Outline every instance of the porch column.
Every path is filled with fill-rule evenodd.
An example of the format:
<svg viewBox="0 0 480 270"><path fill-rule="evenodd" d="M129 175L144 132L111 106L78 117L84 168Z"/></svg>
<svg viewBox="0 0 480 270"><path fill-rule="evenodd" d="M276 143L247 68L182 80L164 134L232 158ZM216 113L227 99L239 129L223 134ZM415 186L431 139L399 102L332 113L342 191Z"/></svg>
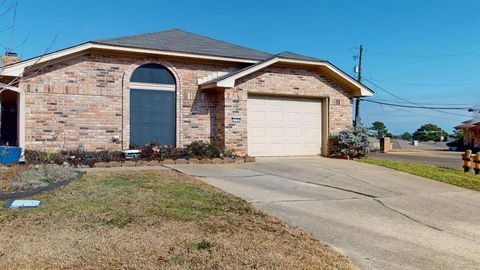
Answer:
<svg viewBox="0 0 480 270"><path fill-rule="evenodd" d="M18 91L19 95L18 106L17 104L18 112L18 137L19 145L22 149L22 153L21 156L23 160L25 149L25 108L25 94L22 90Z"/></svg>

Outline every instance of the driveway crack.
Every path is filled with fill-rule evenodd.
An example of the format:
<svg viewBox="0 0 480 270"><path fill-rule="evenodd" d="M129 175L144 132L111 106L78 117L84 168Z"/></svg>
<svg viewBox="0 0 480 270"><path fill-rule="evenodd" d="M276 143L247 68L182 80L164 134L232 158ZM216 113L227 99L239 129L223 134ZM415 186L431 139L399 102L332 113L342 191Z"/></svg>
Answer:
<svg viewBox="0 0 480 270"><path fill-rule="evenodd" d="M376 202L383 207L400 215L414 222L435 230L440 231L444 231L444 230L435 226L425 223L406 214L393 208L388 206L380 200L378 196L373 195L353 190L330 185L326 184L322 184L309 181L300 180L291 178L286 178L282 176L269 173L271 175L279 177L283 179L287 179L292 181L311 184L339 190L359 195L367 197L372 199ZM332 174L322 178L321 180L329 178L335 175L335 172L330 171ZM360 180L364 183L366 181ZM355 177L349 176L351 177L355 179ZM348 176L350 175L346 175L344 176Z"/></svg>
<svg viewBox="0 0 480 270"><path fill-rule="evenodd" d="M331 169L327 168L325 168L325 170L329 171L334 174L341 175L348 177L349 177L358 181L372 186L389 192L399 195L403 195L402 194L386 188L376 185L364 180L349 174L345 173L340 173L336 172Z"/></svg>
<svg viewBox="0 0 480 270"><path fill-rule="evenodd" d="M444 230L435 226L428 224L425 223L406 214L387 205L379 199L378 198L374 198L372 199L383 207L400 215L403 216L408 219L415 222L432 229L439 231L444 231Z"/></svg>

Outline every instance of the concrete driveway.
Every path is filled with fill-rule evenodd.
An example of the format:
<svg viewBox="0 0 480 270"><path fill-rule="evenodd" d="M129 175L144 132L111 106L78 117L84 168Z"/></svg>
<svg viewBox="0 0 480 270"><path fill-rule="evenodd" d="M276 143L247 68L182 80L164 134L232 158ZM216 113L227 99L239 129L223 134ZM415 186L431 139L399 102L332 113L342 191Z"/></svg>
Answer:
<svg viewBox="0 0 480 270"><path fill-rule="evenodd" d="M384 168L352 161L336 160L313 157L311 158L275 158L261 159L254 163L227 165L172 165L171 167L190 175L200 177L206 182L223 190L252 202L258 207L304 229L348 256L362 269L480 269L480 193L463 189Z"/></svg>

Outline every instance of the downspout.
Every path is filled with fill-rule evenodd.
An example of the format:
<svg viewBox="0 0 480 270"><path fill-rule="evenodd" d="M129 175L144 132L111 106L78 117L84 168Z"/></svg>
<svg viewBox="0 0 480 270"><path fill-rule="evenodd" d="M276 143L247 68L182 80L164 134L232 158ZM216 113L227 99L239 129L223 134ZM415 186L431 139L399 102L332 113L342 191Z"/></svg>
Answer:
<svg viewBox="0 0 480 270"><path fill-rule="evenodd" d="M121 84L121 139L120 137L121 143L121 149L123 152L124 148L124 79L126 72L123 72Z"/></svg>

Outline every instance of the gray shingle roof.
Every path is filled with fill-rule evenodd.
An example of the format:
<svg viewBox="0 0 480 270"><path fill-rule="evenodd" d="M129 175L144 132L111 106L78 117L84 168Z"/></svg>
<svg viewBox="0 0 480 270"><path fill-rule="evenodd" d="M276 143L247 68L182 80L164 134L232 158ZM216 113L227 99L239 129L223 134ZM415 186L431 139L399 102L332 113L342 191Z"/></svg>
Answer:
<svg viewBox="0 0 480 270"><path fill-rule="evenodd" d="M220 81L228 77L230 77L241 72L255 67L274 58L290 59L295 60L302 60L319 62L323 62L325 61L319 59L302 55L290 52L284 52L279 54L273 55L263 60L256 63L235 71L219 77L203 83L201 84L203 85L211 83Z"/></svg>
<svg viewBox="0 0 480 270"><path fill-rule="evenodd" d="M480 125L480 120L478 119L469 119L471 120L467 120L460 123L463 123L459 125L454 127L456 129L466 128L470 128L475 126Z"/></svg>
<svg viewBox="0 0 480 270"><path fill-rule="evenodd" d="M298 54L291 52L287 51L276 55L278 57L287 59L298 60L313 61L322 62L323 60L316 58Z"/></svg>
<svg viewBox="0 0 480 270"><path fill-rule="evenodd" d="M177 29L137 35L111 39L97 40L94 43L118 46L141 48L165 51L189 53L195 54L245 59L254 60L263 60L272 56L271 54L218 40L192 33Z"/></svg>

